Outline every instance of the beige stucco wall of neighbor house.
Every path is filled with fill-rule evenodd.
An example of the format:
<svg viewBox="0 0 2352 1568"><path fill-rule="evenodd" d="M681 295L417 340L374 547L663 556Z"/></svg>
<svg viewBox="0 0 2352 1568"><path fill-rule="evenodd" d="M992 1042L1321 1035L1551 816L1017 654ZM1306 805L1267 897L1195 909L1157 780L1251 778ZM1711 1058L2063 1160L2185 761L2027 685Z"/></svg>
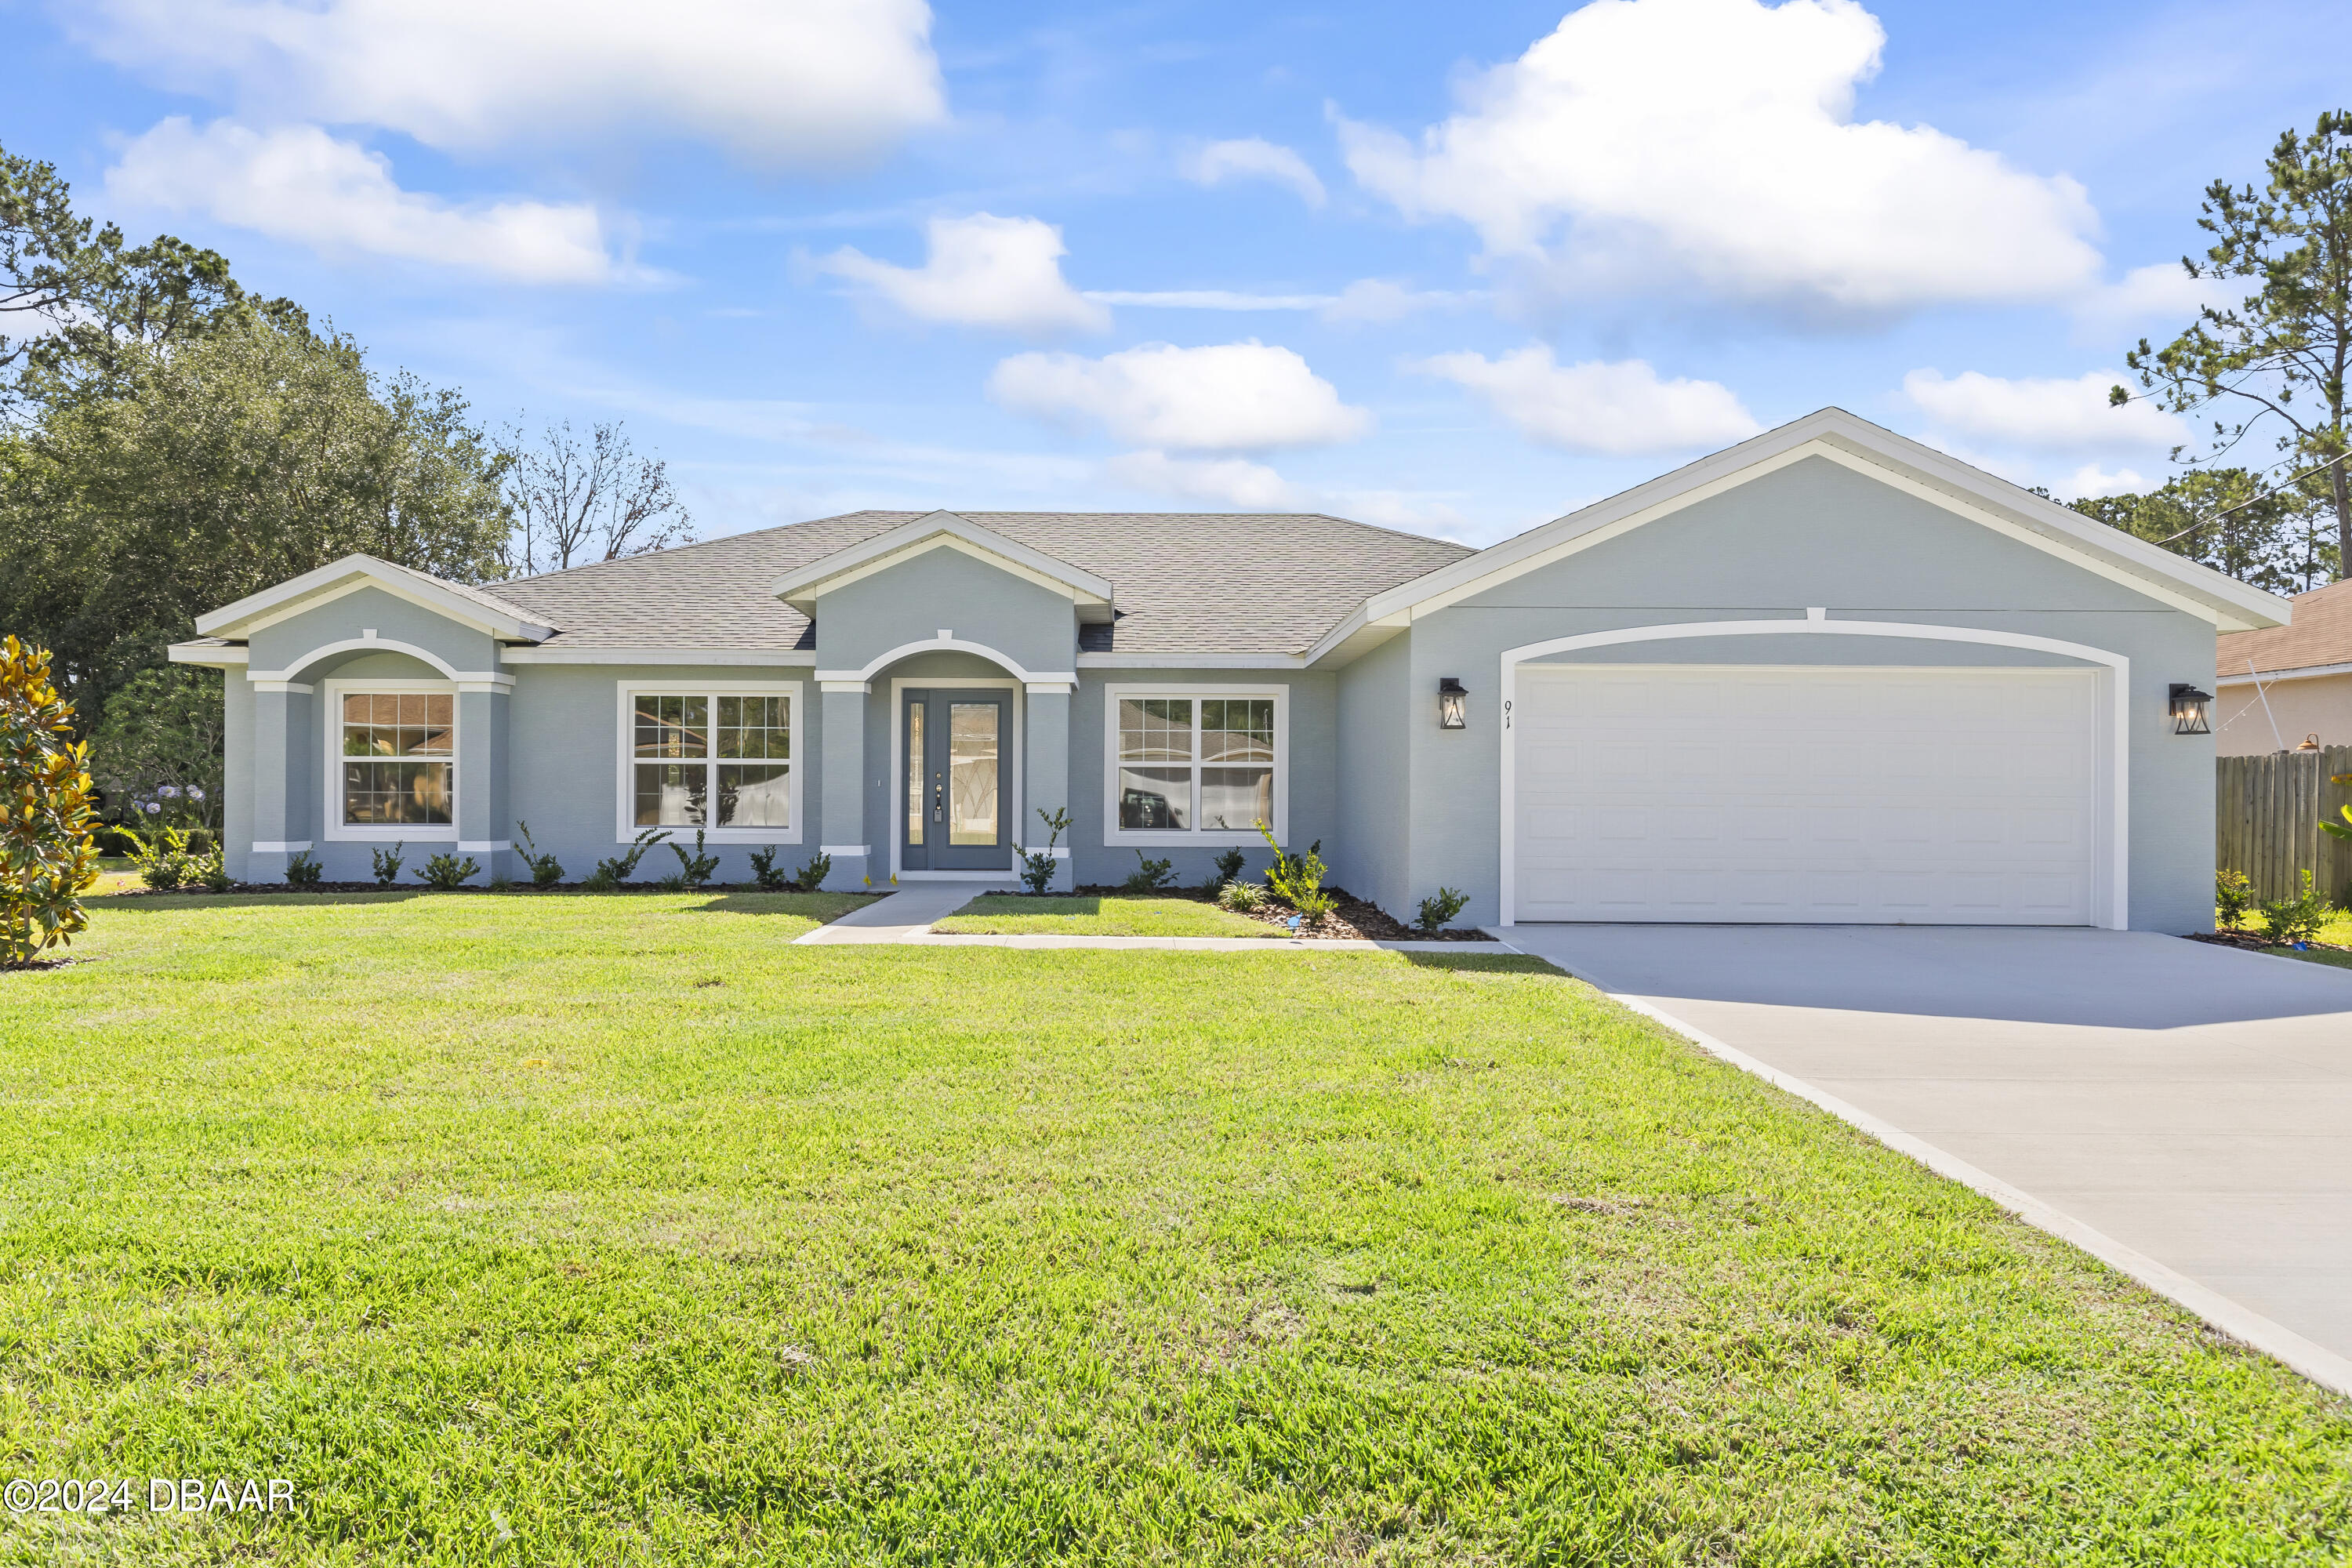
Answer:
<svg viewBox="0 0 2352 1568"><path fill-rule="evenodd" d="M2352 671L2341 674L2304 678L2265 678L2259 694L2253 682L2232 683L2220 688L2213 708L2217 753L2223 756L2263 754L2301 745L2306 735L2316 732L2321 746L2352 745Z"/></svg>

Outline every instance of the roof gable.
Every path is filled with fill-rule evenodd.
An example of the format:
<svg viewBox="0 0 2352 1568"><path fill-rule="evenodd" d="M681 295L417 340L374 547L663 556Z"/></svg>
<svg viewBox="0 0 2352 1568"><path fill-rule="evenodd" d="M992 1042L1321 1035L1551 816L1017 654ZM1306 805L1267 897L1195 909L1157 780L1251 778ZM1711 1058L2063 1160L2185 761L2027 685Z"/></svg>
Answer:
<svg viewBox="0 0 2352 1568"><path fill-rule="evenodd" d="M1309 658L1339 652L1345 658L1392 629L1532 570L1554 563L1810 457L1822 457L2231 631L2276 626L2285 619L2288 606L2279 598L2076 513L2072 510L1837 408L1826 408L1370 597L1361 610L1325 636Z"/></svg>
<svg viewBox="0 0 2352 1568"><path fill-rule="evenodd" d="M245 638L257 630L365 588L376 588L495 637L535 643L554 635L556 627L498 596L365 554L352 554L196 617L196 630L205 637Z"/></svg>
<svg viewBox="0 0 2352 1568"><path fill-rule="evenodd" d="M1076 604L1081 620L1108 622L1113 619L1113 588L1109 581L951 512L940 510L825 554L782 574L772 585L773 595L793 607L812 616L822 594L884 571L916 555L943 548L953 549L1021 578L1062 594Z"/></svg>
<svg viewBox="0 0 2352 1568"><path fill-rule="evenodd" d="M2219 679L2250 679L2252 673L2352 667L2352 578L2331 585L2295 595L2290 600L2291 620L2287 626L2224 636L2218 639Z"/></svg>

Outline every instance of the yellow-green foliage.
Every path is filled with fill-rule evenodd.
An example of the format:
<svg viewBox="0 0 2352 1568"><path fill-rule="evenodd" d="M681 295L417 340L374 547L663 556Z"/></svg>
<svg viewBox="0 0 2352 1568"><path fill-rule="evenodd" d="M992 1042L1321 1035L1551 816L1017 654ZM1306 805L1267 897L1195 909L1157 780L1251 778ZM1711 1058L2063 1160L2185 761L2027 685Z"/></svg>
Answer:
<svg viewBox="0 0 2352 1568"><path fill-rule="evenodd" d="M86 919L79 896L98 878L98 857L90 834L93 817L84 745L71 741L72 705L62 700L49 680L50 654L26 647L11 634L0 647L0 965L21 965L85 928Z"/></svg>

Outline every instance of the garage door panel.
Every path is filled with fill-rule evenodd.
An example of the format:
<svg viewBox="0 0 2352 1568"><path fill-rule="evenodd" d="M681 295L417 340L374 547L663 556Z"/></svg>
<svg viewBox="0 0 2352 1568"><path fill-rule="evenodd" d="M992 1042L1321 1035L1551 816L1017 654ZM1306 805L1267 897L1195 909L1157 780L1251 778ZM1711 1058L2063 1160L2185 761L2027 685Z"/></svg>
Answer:
<svg viewBox="0 0 2352 1568"><path fill-rule="evenodd" d="M1525 920L1757 920L2089 923L2097 815L2096 689L2093 672L2005 670L1776 670L1528 667L1519 671L1515 918Z"/></svg>

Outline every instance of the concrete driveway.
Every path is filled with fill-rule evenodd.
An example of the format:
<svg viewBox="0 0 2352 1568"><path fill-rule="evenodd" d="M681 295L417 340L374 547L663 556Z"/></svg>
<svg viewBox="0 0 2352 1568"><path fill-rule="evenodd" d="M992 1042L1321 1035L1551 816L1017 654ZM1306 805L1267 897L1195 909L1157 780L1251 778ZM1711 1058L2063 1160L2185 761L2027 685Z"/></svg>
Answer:
<svg viewBox="0 0 2352 1568"><path fill-rule="evenodd" d="M1693 1034L1705 1045L1833 1110L2170 1295L2210 1321L2345 1393L2352 1393L2352 973L2152 934L2047 929L1797 927L1517 926L1503 933L1517 945Z"/></svg>

